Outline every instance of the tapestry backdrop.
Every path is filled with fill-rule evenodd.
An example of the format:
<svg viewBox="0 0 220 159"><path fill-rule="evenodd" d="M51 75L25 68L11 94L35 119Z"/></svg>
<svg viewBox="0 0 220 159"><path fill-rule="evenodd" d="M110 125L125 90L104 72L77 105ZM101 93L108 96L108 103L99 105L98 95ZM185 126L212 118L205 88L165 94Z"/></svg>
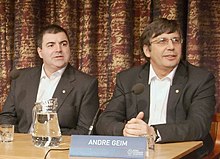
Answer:
<svg viewBox="0 0 220 159"><path fill-rule="evenodd" d="M145 62L145 58L141 53L139 47L139 38L145 26L158 17L164 17L170 19L176 19L180 21L183 32L184 42L183 57L187 59L191 63L198 66L204 67L213 72L216 78L216 98L217 100L216 111L220 111L220 50L220 0L186 0L182 1L178 0L1 0L0 3L0 110L6 98L10 87L10 71L15 68L33 67L41 63L36 51L36 43L35 38L40 29L45 26L53 23L58 24L67 29L70 37L71 48L72 54L70 63L78 69L84 72L97 77L99 82L99 88L100 104L111 98L114 87L116 74L120 71Z"/></svg>

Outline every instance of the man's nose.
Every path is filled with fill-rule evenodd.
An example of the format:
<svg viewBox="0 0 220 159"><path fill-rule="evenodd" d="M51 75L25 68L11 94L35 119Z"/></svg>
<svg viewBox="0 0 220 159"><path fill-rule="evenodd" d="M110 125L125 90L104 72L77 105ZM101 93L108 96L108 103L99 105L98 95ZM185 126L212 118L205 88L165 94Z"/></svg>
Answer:
<svg viewBox="0 0 220 159"><path fill-rule="evenodd" d="M169 39L167 46L168 49L174 49L174 45L171 39Z"/></svg>
<svg viewBox="0 0 220 159"><path fill-rule="evenodd" d="M62 49L61 45L59 44L57 44L56 47L56 51L60 52Z"/></svg>

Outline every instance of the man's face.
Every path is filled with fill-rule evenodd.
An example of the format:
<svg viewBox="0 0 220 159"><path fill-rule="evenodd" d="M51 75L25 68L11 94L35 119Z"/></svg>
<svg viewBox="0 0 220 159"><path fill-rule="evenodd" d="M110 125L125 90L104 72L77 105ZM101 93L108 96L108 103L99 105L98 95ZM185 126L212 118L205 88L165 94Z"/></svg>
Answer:
<svg viewBox="0 0 220 159"><path fill-rule="evenodd" d="M70 57L70 50L68 38L64 32L60 32L55 34L51 33L47 33L43 35L42 46L42 48L37 47L39 48L37 50L40 57L41 59L42 57L45 66L44 68L46 72L47 73L51 74L56 71L64 67L68 64Z"/></svg>
<svg viewBox="0 0 220 159"><path fill-rule="evenodd" d="M164 33L156 37L151 39L151 44L149 47L145 45L144 44L143 51L144 49L145 56L150 58L150 61L156 73L159 71L159 72L163 72L168 74L171 71L177 66L181 58L182 52L182 41L178 32L173 32L175 33L168 33L170 34Z"/></svg>

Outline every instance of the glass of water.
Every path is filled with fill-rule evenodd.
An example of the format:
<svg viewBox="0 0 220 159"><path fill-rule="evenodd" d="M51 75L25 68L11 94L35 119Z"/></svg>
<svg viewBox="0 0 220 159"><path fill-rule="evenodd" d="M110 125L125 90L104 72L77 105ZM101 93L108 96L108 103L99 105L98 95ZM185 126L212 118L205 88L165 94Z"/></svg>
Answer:
<svg viewBox="0 0 220 159"><path fill-rule="evenodd" d="M146 143L147 147L146 152L146 156L149 157L150 156L150 152L151 154L155 149L155 145L154 136L152 135L144 135L144 136L146 139L147 145Z"/></svg>
<svg viewBox="0 0 220 159"><path fill-rule="evenodd" d="M3 142L12 142L14 138L14 125L8 124L1 124L0 127L0 141Z"/></svg>

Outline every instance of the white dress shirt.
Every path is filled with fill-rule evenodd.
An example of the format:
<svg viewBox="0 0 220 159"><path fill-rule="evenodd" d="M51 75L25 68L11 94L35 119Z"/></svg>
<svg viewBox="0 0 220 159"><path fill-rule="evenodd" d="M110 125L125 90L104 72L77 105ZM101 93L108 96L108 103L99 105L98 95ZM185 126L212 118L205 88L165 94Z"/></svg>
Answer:
<svg viewBox="0 0 220 159"><path fill-rule="evenodd" d="M44 66L43 64L42 69L40 80L37 96L36 102L41 102L39 101L51 99L62 75L66 67L63 68L55 72L54 72L49 78L46 74L44 70Z"/></svg>
<svg viewBox="0 0 220 159"><path fill-rule="evenodd" d="M176 67L165 77L161 79L157 76L153 69L152 65L150 65L150 71L148 84L150 84L150 106L149 121L148 123L149 125L164 124L166 123L167 111L167 104L170 87L172 84L173 78L177 67Z"/></svg>

